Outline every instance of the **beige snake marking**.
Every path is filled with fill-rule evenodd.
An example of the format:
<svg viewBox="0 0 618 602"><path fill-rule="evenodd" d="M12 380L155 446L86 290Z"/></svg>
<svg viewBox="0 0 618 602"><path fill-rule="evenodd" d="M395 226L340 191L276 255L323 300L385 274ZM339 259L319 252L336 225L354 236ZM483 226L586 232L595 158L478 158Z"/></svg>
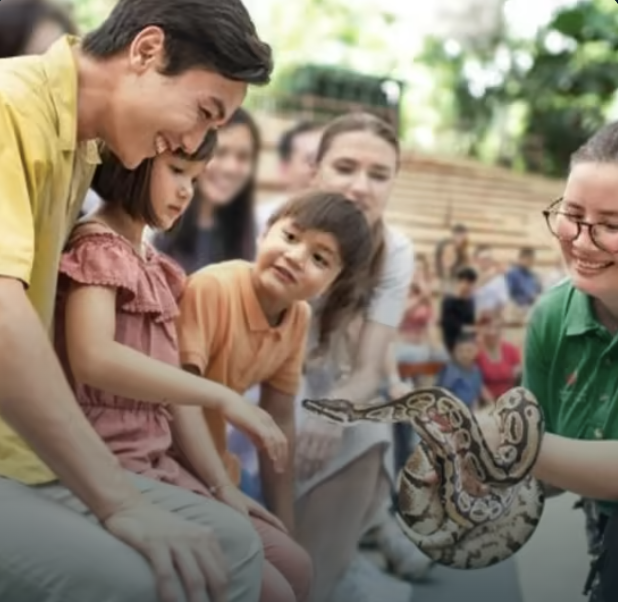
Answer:
<svg viewBox="0 0 618 602"><path fill-rule="evenodd" d="M360 420L391 423L410 422L422 440L397 478L398 509L396 516L401 529L425 554L437 562L455 568L468 569L483 568L500 562L516 553L532 536L542 516L545 498L542 485L530 475L539 452L544 429L542 412L534 395L520 386L510 390L498 399L492 413L500 429L500 444L493 453L486 442L475 417L463 402L446 390L434 386L416 390L394 401L368 406L358 406L344 400L303 400L302 405L307 412L337 423L350 424ZM439 476L435 486L427 481L426 475L433 471ZM466 481L466 475L473 475L478 482L474 489Z"/></svg>

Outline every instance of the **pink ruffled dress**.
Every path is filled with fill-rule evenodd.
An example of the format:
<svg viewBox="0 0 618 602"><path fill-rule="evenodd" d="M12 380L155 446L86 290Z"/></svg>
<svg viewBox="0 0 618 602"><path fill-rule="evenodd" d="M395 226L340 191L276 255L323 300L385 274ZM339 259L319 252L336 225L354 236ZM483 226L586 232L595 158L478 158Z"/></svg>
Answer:
<svg viewBox="0 0 618 602"><path fill-rule="evenodd" d="M71 372L66 349L65 326L66 295L72 283L108 287L117 290L115 341L160 361L180 367L175 322L178 311L177 301L183 289L185 274L179 266L149 245L143 257L138 254L128 240L99 224L90 222L76 228L61 258L55 318L55 344L58 355L79 403L90 422L126 470L203 494L211 497L207 487L181 466L175 457L172 446L171 415L166 406L117 396L77 382Z"/></svg>

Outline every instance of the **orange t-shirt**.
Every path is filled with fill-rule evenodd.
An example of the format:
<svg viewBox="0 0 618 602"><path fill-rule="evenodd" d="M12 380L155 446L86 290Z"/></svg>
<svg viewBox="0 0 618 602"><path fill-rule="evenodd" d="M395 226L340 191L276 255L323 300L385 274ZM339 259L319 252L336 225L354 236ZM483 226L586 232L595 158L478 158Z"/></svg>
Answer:
<svg viewBox="0 0 618 602"><path fill-rule="evenodd" d="M180 317L178 321L178 333L181 364L195 366L203 377L224 385L242 394L254 385L264 383L284 393L295 395L300 381L310 317L310 308L307 302L297 302L288 309L281 324L275 327L270 326L258 301L251 279L252 264L241 259L210 265L192 274L188 279L180 301ZM205 409L204 413L216 447L224 462L231 478L238 484L240 480L240 468L238 459L227 451L226 423L222 413Z"/></svg>

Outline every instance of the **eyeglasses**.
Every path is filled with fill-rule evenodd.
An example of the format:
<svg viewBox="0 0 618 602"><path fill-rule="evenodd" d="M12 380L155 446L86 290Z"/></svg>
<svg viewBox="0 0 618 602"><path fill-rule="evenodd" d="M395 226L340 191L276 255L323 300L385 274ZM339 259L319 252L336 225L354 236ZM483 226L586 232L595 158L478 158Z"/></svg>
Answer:
<svg viewBox="0 0 618 602"><path fill-rule="evenodd" d="M604 223L593 223L587 222L570 213L560 210L561 205L564 199L561 197L553 202L547 209L542 212L545 218L548 228L553 236L559 240L565 242L574 242L580 235L583 227L587 227L590 238L595 245L601 250L613 254L618 254L618 225L612 225Z"/></svg>

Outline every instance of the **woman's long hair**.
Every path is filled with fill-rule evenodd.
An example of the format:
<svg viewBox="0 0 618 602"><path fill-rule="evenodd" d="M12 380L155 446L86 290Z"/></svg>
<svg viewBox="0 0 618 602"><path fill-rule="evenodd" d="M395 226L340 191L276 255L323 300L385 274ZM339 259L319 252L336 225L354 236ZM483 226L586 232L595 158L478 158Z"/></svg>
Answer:
<svg viewBox="0 0 618 602"><path fill-rule="evenodd" d="M259 129L253 118L246 110L239 108L222 129L240 125L247 127L251 135L255 160L253 170L247 183L231 201L215 209L216 230L221 233L222 247L219 255L212 258L213 263L235 259L253 259L255 252L254 200L256 195L256 173L261 144ZM155 239L156 246L163 252L173 257L192 257L196 252L199 233L198 220L201 204L205 201L198 189L186 211L176 225L169 231L158 235Z"/></svg>

